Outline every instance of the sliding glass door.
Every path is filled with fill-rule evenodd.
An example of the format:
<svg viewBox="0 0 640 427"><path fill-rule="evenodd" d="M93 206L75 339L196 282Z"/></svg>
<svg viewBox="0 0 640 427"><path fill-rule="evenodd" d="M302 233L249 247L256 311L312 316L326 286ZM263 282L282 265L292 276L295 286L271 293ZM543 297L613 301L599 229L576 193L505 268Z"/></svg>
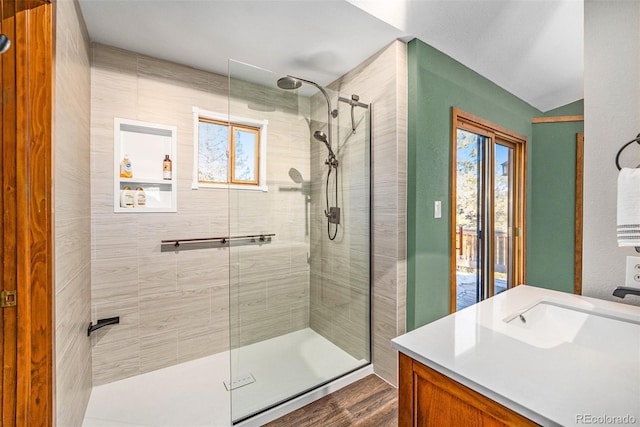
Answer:
<svg viewBox="0 0 640 427"><path fill-rule="evenodd" d="M524 238L522 234L524 215L524 156L525 138L454 108L453 169L452 215L451 258L451 311L459 310L521 283L524 276L523 254Z"/></svg>
<svg viewBox="0 0 640 427"><path fill-rule="evenodd" d="M493 210L493 252L494 256L493 263L493 280L489 283L492 287L489 291L489 295L495 295L513 286L514 258L514 230L516 229L514 221L514 162L515 148L513 144L498 140L493 146L493 192L492 196Z"/></svg>
<svg viewBox="0 0 640 427"><path fill-rule="evenodd" d="M455 207L456 217L455 221L456 239L455 267L456 293L456 310L460 309L478 302L482 294L484 280L484 252L482 235L484 219L483 207L483 158L485 153L488 137L480 134L457 128L456 133L456 196Z"/></svg>

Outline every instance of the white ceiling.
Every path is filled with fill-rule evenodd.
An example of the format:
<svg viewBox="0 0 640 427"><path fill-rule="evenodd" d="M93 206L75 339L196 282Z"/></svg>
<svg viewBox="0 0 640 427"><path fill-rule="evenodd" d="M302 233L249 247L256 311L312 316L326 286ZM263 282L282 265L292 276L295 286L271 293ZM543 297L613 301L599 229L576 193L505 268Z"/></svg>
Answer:
<svg viewBox="0 0 640 427"><path fill-rule="evenodd" d="M79 0L92 41L114 46L221 74L227 74L229 58L280 73L295 75L327 85L397 38L407 40L416 37L451 56L542 111L546 111L582 98L583 41L583 3L578 0L306 0Z"/></svg>

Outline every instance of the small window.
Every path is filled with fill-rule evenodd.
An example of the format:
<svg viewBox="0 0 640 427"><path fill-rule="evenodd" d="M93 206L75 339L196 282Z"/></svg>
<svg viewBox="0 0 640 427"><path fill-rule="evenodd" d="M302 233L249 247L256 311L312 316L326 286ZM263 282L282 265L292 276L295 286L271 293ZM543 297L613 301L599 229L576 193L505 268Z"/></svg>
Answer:
<svg viewBox="0 0 640 427"><path fill-rule="evenodd" d="M228 118L223 115L205 111L194 108L194 177L193 188L208 187L215 187L266 190L265 170L266 166L265 156L266 150L266 121L258 121L246 119Z"/></svg>

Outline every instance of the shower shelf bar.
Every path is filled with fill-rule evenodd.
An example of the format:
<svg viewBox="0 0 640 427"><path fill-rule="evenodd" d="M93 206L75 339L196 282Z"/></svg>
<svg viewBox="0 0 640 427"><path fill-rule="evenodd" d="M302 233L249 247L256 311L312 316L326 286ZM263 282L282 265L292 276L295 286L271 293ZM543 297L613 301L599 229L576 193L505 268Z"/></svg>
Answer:
<svg viewBox="0 0 640 427"><path fill-rule="evenodd" d="M203 249L229 247L231 242L233 242L233 246L256 245L271 243L272 239L276 234L265 234L238 236L213 237L209 238L161 240L161 252L166 252L186 250Z"/></svg>
<svg viewBox="0 0 640 427"><path fill-rule="evenodd" d="M350 106L355 106L367 109L369 107L368 104L363 103L359 102L359 98L354 98L353 94L351 99L340 97L339 96L338 101L346 103L352 105Z"/></svg>

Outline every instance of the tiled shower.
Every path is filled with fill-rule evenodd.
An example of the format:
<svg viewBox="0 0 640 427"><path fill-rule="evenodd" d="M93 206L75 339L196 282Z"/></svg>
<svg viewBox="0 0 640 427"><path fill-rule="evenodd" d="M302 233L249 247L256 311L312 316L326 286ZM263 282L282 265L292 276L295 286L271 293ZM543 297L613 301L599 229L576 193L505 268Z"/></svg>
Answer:
<svg viewBox="0 0 640 427"><path fill-rule="evenodd" d="M321 248L326 225L322 216L323 144L312 146L297 143L301 139L310 145L310 123L297 116L301 110L313 117L319 98L279 92L285 107L270 113L269 144L275 151L269 154L269 170L275 173L269 192L275 196L268 200L266 194L205 189L191 190L191 174L193 154L192 107L233 114L227 78L111 47L91 45L91 128L90 132L91 218L91 295L90 320L119 315L121 324L97 331L91 338L92 379L87 380L94 387L166 368L229 350L230 344L242 346L309 327L359 359L367 359L369 324L375 370L388 380L395 383L395 353L388 348L388 339L403 331L404 254L402 239L403 204L396 203L404 196L402 174L397 174L404 153L402 103L405 44L396 42L333 85L348 96L352 90L374 105L372 167L376 170L376 152L384 153L386 161L378 167L379 176L387 175L377 188L373 174L372 238L362 229L370 227L366 222L345 225L365 227L340 240L341 249ZM178 213L113 214L113 117L176 125L178 129ZM233 234L237 207L242 207L244 225L277 234L270 246L243 247L236 253L221 248L201 251L160 252L160 239L210 236L217 231ZM277 165L285 155L296 160L295 167L307 183L311 203L302 191L273 191L280 188L300 188L289 174L292 164ZM363 199L343 191L341 205L363 208ZM390 64L399 77L388 72L384 84L372 80L378 68L388 69ZM78 418L81 409L59 406L57 411L67 419ZM234 305L233 284L244 284L242 302ZM373 242L372 267L368 266L365 246ZM370 270L373 274L371 304L366 295ZM65 394L87 391L58 389L59 401L64 401ZM260 274L252 278L248 269L243 273L241 265L249 265ZM372 322L352 321L372 312ZM370 185L366 174L353 187ZM295 121L286 108L296 109ZM258 102L264 104L265 94L260 92ZM318 280L324 271L328 280ZM269 255L256 257L258 250ZM375 213L376 202L383 209ZM249 107L242 115L252 114ZM282 224L274 219L287 218Z"/></svg>

